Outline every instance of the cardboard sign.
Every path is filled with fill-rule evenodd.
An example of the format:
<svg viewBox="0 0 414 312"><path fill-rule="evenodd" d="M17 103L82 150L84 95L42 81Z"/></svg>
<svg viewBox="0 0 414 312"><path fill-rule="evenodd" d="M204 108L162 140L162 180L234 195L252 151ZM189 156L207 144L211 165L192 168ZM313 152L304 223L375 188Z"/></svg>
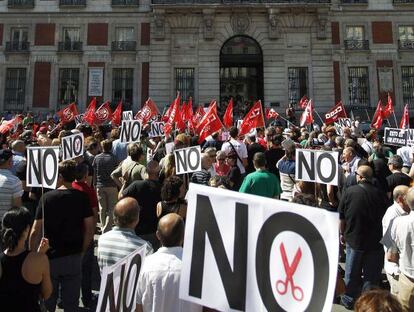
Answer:
<svg viewBox="0 0 414 312"><path fill-rule="evenodd" d="M343 134L343 129L346 127L351 128L352 126L352 120L349 118L339 118L335 123L334 121L334 125L338 134L338 135L342 136Z"/></svg>
<svg viewBox="0 0 414 312"><path fill-rule="evenodd" d="M140 142L141 130L142 127L140 122L136 120L123 120L122 123L120 137L120 141L121 143L125 143Z"/></svg>
<svg viewBox="0 0 414 312"><path fill-rule="evenodd" d="M146 158L147 163L153 160L154 154L155 154L153 150L152 149L147 147Z"/></svg>
<svg viewBox="0 0 414 312"><path fill-rule="evenodd" d="M146 244L129 255L110 267L104 267L101 276L101 280L98 303L96 311L101 312L109 311L111 312L120 311L124 312L129 311L135 311L136 305L136 297L137 293L138 279L143 262L145 258Z"/></svg>
<svg viewBox="0 0 414 312"><path fill-rule="evenodd" d="M30 187L42 187L51 189L55 189L56 187L58 176L59 152L59 147L51 147L28 147L27 150L26 186Z"/></svg>
<svg viewBox="0 0 414 312"><path fill-rule="evenodd" d="M152 122L151 125L151 130L149 134L149 136L150 138L155 137L161 137L165 135L164 133L164 129L165 123L163 122Z"/></svg>
<svg viewBox="0 0 414 312"><path fill-rule="evenodd" d="M78 125L83 123L83 119L85 114L83 113L81 114L79 114L74 117L74 118L76 125L77 127Z"/></svg>
<svg viewBox="0 0 414 312"><path fill-rule="evenodd" d="M398 146L406 146L407 144L407 130L403 129L394 128L390 128L386 127L384 131L384 144Z"/></svg>
<svg viewBox="0 0 414 312"><path fill-rule="evenodd" d="M334 152L315 150L310 150L296 149L296 156L295 179L304 181L321 183L325 184L338 185L339 169L339 163L338 165L339 156L339 152Z"/></svg>
<svg viewBox="0 0 414 312"><path fill-rule="evenodd" d="M192 302L221 311L331 311L336 282L338 259L338 214L323 210L272 199L198 185L191 184L187 195L188 203L182 269L180 283L180 298Z"/></svg>
<svg viewBox="0 0 414 312"><path fill-rule="evenodd" d="M406 130L407 132L407 146L414 146L414 129L408 129Z"/></svg>
<svg viewBox="0 0 414 312"><path fill-rule="evenodd" d="M171 154L173 150L174 146L174 142L169 142L165 144L165 146L166 154Z"/></svg>
<svg viewBox="0 0 414 312"><path fill-rule="evenodd" d="M62 139L62 143L61 147L62 153L62 160L69 160L83 155L84 151L84 137L82 133L78 133L70 136L64 137Z"/></svg>
<svg viewBox="0 0 414 312"><path fill-rule="evenodd" d="M173 151L175 152L176 173L177 175L194 172L201 171L201 150L200 146L195 146L186 148Z"/></svg>
<svg viewBox="0 0 414 312"><path fill-rule="evenodd" d="M122 120L133 120L133 112L131 111L123 111L122 114Z"/></svg>

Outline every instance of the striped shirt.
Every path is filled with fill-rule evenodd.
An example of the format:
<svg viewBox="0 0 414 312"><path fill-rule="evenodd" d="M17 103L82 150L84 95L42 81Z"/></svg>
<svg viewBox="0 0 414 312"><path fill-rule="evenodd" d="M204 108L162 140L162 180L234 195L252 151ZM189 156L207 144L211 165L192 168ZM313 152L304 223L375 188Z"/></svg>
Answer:
<svg viewBox="0 0 414 312"><path fill-rule="evenodd" d="M118 162L115 156L111 153L105 153L105 152L95 156L92 164L96 177L96 188L109 187L116 187L115 183L110 176L113 170L115 170L118 165Z"/></svg>
<svg viewBox="0 0 414 312"><path fill-rule="evenodd" d="M134 251L141 246L146 245L147 250L146 254L152 254L153 250L150 244L136 235L133 229L126 228L122 228L115 226L112 230L101 235L98 241L98 247L97 251L98 255L98 262L101 272L104 267L110 266L114 264Z"/></svg>
<svg viewBox="0 0 414 312"><path fill-rule="evenodd" d="M21 197L23 194L22 181L14 175L13 175L11 171L7 169L0 169L0 219L2 219L4 214L12 207L12 200L15 198Z"/></svg>

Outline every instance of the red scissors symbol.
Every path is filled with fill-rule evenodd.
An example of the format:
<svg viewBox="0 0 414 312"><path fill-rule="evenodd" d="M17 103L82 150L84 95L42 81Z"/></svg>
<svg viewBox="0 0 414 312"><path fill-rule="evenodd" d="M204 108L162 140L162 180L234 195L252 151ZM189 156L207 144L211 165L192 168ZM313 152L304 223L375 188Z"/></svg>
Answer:
<svg viewBox="0 0 414 312"><path fill-rule="evenodd" d="M291 284L291 290L293 298L297 301L302 301L304 297L303 289L298 286L295 286L293 279L293 276L296 270L302 256L302 252L299 247L297 251L291 265L289 264L285 248L283 243L281 243L280 248L281 255L284 267L286 274L286 281L278 280L276 283L276 289L279 294L283 295L287 293L288 289L289 283Z"/></svg>

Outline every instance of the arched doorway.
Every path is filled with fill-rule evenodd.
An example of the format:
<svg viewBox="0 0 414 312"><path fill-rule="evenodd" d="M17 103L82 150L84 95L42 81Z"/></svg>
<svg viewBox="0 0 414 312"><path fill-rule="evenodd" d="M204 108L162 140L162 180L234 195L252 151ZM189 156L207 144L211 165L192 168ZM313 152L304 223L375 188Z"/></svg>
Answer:
<svg viewBox="0 0 414 312"><path fill-rule="evenodd" d="M235 36L226 41L223 45L220 54L220 99L222 110L226 107L228 101L232 96L234 100L234 116L243 117L255 100L259 99L263 101L263 57L261 48L255 40L247 36Z"/></svg>

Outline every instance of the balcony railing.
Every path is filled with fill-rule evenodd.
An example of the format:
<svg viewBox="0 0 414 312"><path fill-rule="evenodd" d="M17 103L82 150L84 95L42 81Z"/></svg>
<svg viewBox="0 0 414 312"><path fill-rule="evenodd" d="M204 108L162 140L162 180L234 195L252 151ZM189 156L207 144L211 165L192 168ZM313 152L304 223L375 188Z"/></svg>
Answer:
<svg viewBox="0 0 414 312"><path fill-rule="evenodd" d="M399 40L398 42L400 51L401 50L413 50L414 52L414 40Z"/></svg>
<svg viewBox="0 0 414 312"><path fill-rule="evenodd" d="M61 52L81 52L82 50L83 43L79 41L64 41L58 43L58 51Z"/></svg>
<svg viewBox="0 0 414 312"><path fill-rule="evenodd" d="M111 6L138 6L139 4L139 0L112 0L111 4L113 5Z"/></svg>
<svg viewBox="0 0 414 312"><path fill-rule="evenodd" d="M26 41L12 41L10 42L6 42L5 52L27 52L29 51L30 43Z"/></svg>
<svg viewBox="0 0 414 312"><path fill-rule="evenodd" d="M393 3L396 4L414 4L414 0L393 0Z"/></svg>
<svg viewBox="0 0 414 312"><path fill-rule="evenodd" d="M8 7L11 8L34 8L34 4L35 4L34 0L8 0Z"/></svg>
<svg viewBox="0 0 414 312"><path fill-rule="evenodd" d="M344 4L368 4L368 0L341 0L341 3Z"/></svg>
<svg viewBox="0 0 414 312"><path fill-rule="evenodd" d="M86 0L59 0L59 5L62 6L69 6L73 7L77 6L79 7L86 6Z"/></svg>
<svg viewBox="0 0 414 312"><path fill-rule="evenodd" d="M113 41L112 44L112 51L135 51L136 49L136 41Z"/></svg>
<svg viewBox="0 0 414 312"><path fill-rule="evenodd" d="M345 40L344 43L345 49L348 50L369 50L369 41L367 40Z"/></svg>
<svg viewBox="0 0 414 312"><path fill-rule="evenodd" d="M283 3L290 4L297 4L295 3L304 4L327 4L331 3L331 0L152 0L152 4L159 5L171 5L178 4L182 5L191 4L262 4L270 4L274 3L277 4Z"/></svg>

